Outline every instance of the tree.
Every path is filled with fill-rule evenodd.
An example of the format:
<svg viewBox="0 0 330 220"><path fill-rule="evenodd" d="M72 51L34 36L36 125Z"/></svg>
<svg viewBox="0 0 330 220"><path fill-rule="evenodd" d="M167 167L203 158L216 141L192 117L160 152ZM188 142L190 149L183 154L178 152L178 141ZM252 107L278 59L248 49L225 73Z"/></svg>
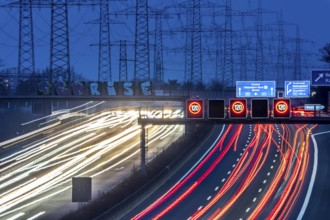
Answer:
<svg viewBox="0 0 330 220"><path fill-rule="evenodd" d="M322 56L320 60L323 62L325 62L329 64L330 64L330 43L326 43L320 50L320 51L322 54Z"/></svg>

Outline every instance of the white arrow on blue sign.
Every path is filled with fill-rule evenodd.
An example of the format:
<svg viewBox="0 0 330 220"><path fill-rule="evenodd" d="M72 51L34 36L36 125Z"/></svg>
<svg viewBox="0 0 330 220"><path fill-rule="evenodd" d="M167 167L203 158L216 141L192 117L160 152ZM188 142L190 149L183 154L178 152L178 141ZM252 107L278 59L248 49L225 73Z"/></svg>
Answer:
<svg viewBox="0 0 330 220"><path fill-rule="evenodd" d="M310 97L310 81L285 81L285 97L297 98L301 98Z"/></svg>
<svg viewBox="0 0 330 220"><path fill-rule="evenodd" d="M312 70L311 81L313 86L330 86L330 69L328 70Z"/></svg>
<svg viewBox="0 0 330 220"><path fill-rule="evenodd" d="M236 97L252 98L253 97L275 97L276 90L276 86L275 81L236 81Z"/></svg>

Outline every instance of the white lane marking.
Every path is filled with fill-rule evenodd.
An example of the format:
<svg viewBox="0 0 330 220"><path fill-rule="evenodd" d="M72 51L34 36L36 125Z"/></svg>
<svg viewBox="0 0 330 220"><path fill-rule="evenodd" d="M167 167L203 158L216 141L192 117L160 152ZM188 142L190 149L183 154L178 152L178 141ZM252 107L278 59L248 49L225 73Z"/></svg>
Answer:
<svg viewBox="0 0 330 220"><path fill-rule="evenodd" d="M32 220L36 219L47 212L43 211L41 212L40 212L37 214L27 219L28 220Z"/></svg>
<svg viewBox="0 0 330 220"><path fill-rule="evenodd" d="M223 125L222 129L219 135L216 139L211 146L202 156L190 169L177 183L181 182L184 179L188 176L188 174L192 172L192 170L196 168L197 166L215 146L217 142L218 142L224 131L225 126Z"/></svg>
<svg viewBox="0 0 330 220"><path fill-rule="evenodd" d="M204 207L202 206L201 206L197 209L200 210Z"/></svg>
<svg viewBox="0 0 330 220"><path fill-rule="evenodd" d="M330 131L324 131L326 132L322 132L311 135L313 136L322 135L323 134L330 133Z"/></svg>
<svg viewBox="0 0 330 220"><path fill-rule="evenodd" d="M233 164L232 168L233 166L233 169L236 165L237 164Z"/></svg>
<svg viewBox="0 0 330 220"><path fill-rule="evenodd" d="M277 160L273 160L273 163L277 162L275 161Z"/></svg>
<svg viewBox="0 0 330 220"><path fill-rule="evenodd" d="M218 185L217 188L216 186L214 190L217 191L219 189Z"/></svg>
<svg viewBox="0 0 330 220"><path fill-rule="evenodd" d="M297 218L297 220L301 220L303 217L308 205L312 192L316 176L318 163L318 147L314 136L322 133L317 133L318 134L311 135L314 147L314 158L313 169L311 179L309 184L307 193L302 207ZM323 133L325 132L321 132ZM326 133L328 133L327 131Z"/></svg>
<svg viewBox="0 0 330 220"><path fill-rule="evenodd" d="M275 158L276 157L279 155L275 154Z"/></svg>
<svg viewBox="0 0 330 220"><path fill-rule="evenodd" d="M257 199L256 196L253 200L254 203Z"/></svg>
<svg viewBox="0 0 330 220"><path fill-rule="evenodd" d="M191 220L192 218L192 216L191 216L186 220Z"/></svg>
<svg viewBox="0 0 330 220"><path fill-rule="evenodd" d="M273 169L273 166L272 166L269 168Z"/></svg>
<svg viewBox="0 0 330 220"><path fill-rule="evenodd" d="M245 148L243 148L243 151L245 151Z"/></svg>
<svg viewBox="0 0 330 220"><path fill-rule="evenodd" d="M225 180L225 178L223 178L222 181L223 183Z"/></svg>
<svg viewBox="0 0 330 220"><path fill-rule="evenodd" d="M242 153L240 153L240 156L242 156Z"/></svg>
<svg viewBox="0 0 330 220"><path fill-rule="evenodd" d="M210 196L206 199L209 200L213 197L211 196Z"/></svg>
<svg viewBox="0 0 330 220"><path fill-rule="evenodd" d="M279 152L279 150L276 151Z"/></svg>
<svg viewBox="0 0 330 220"><path fill-rule="evenodd" d="M268 177L270 174L270 172L268 172L267 175Z"/></svg>
<svg viewBox="0 0 330 220"><path fill-rule="evenodd" d="M236 160L238 163L239 159L239 158L237 158Z"/></svg>
<svg viewBox="0 0 330 220"><path fill-rule="evenodd" d="M247 207L246 212L249 212L250 210L250 208L248 208Z"/></svg>
<svg viewBox="0 0 330 220"><path fill-rule="evenodd" d="M259 194L262 190L262 188L261 188L258 190Z"/></svg>
<svg viewBox="0 0 330 220"><path fill-rule="evenodd" d="M263 183L264 184L268 181L266 180L264 180Z"/></svg>
<svg viewBox="0 0 330 220"><path fill-rule="evenodd" d="M229 175L231 172L232 171L228 171L227 174Z"/></svg>

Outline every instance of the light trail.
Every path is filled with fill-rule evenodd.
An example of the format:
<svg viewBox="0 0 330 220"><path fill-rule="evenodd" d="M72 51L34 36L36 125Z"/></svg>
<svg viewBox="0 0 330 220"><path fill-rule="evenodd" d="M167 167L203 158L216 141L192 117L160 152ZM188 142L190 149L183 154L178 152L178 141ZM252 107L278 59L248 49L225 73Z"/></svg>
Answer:
<svg viewBox="0 0 330 220"><path fill-rule="evenodd" d="M258 190L259 199L253 199L254 205L241 210L248 215L248 219L257 219L261 216L267 215L267 219L288 219L294 208L303 189L303 185L307 180L307 172L310 161L310 139L309 135L311 131L315 126L308 128L307 125L295 125L295 127L286 125L281 126L281 133L277 125L255 125L252 138L248 137L249 142L246 146L244 151L237 163L232 166L234 169L230 172L228 178L222 180L223 184L220 188L216 186L215 195L208 196L206 201L201 204L198 209L188 215L188 219L192 220L203 219L207 213L209 218L213 220L222 218L226 215L245 197L248 189L259 181L257 177L265 170L265 165L270 163L275 164L276 160L269 158L276 149L280 156L275 155L275 158L279 159L279 165L274 168L274 165L270 166L274 174L266 180L262 181L263 187ZM191 194L198 194L199 188L202 183L208 176L217 175L211 171L221 164L221 155L226 155L229 149L233 149L235 153L241 145L238 139L243 128L238 126L233 130L230 124L225 133L204 159L199 161L198 163L188 174L152 203L132 218L133 220L142 219L163 219L180 204L186 204ZM220 149L219 156L214 158L216 148ZM204 166L204 173L197 173ZM192 177L195 181L191 182ZM208 162L210 164L205 167ZM266 175L269 176L270 172Z"/></svg>
<svg viewBox="0 0 330 220"><path fill-rule="evenodd" d="M120 148L120 146L126 145L134 140L138 139L141 131L140 126L136 125L136 120L138 116L138 112L134 111L120 111L116 112L97 114L89 118L83 124L66 129L51 136L38 141L31 145L23 145L21 150L15 152L5 158L1 158L1 169L0 186L1 190L0 203L0 218L35 205L41 201L48 200L52 197L57 195L70 188L69 184L73 176L86 175L93 177L101 175L122 163L130 161L133 157L138 158L139 148L140 141L136 141L128 147ZM167 130L165 126L154 126L149 128L150 132L148 144L156 143L159 138L167 136L169 138L178 135L174 131L178 130L181 126L174 126ZM5 145L17 142L17 138L2 144ZM32 138L35 133L27 135L23 138ZM117 132L112 132L115 128ZM39 217L38 212L35 217ZM112 155L109 159L105 158Z"/></svg>

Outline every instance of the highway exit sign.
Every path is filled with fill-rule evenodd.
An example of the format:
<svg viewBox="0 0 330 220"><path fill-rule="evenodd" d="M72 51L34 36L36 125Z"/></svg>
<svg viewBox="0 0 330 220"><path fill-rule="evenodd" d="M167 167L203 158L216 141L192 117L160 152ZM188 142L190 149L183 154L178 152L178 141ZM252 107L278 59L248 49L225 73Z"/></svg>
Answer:
<svg viewBox="0 0 330 220"><path fill-rule="evenodd" d="M276 90L276 86L275 81L236 81L236 97L244 98L269 97L275 97Z"/></svg>
<svg viewBox="0 0 330 220"><path fill-rule="evenodd" d="M330 86L330 69L326 70L312 70L311 81L311 82L313 86Z"/></svg>

